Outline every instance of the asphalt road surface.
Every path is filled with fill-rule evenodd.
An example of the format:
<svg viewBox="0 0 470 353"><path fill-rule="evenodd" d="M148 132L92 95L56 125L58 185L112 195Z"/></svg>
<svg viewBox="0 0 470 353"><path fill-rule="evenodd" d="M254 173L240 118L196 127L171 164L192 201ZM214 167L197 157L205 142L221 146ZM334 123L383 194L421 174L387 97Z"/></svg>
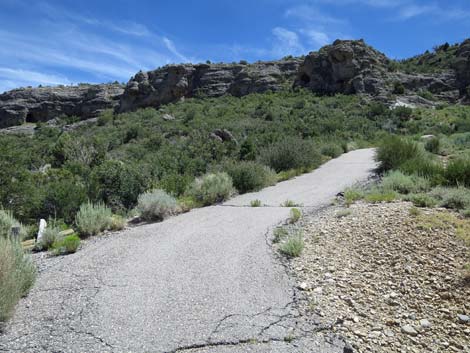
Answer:
<svg viewBox="0 0 470 353"><path fill-rule="evenodd" d="M271 230L289 217L290 208L279 207L281 203L289 199L312 210L328 205L334 196L347 186L366 179L374 166L372 149L352 151L327 163L315 171L258 192L239 196L221 205L197 209L159 223L141 226L88 242L77 254L47 260L31 293L18 304L16 314L0 337L0 351L43 352L316 352L330 353L343 352L345 343L337 336L319 335L315 323L300 317L295 305L300 295L282 262L270 247ZM254 208L249 206L250 200L259 199L266 207Z"/></svg>

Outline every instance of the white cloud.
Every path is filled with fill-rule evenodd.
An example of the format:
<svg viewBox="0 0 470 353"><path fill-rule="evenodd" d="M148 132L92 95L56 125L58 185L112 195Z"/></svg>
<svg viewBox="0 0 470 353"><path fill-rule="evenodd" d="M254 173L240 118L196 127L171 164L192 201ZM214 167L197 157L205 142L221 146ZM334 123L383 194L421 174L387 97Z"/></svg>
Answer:
<svg viewBox="0 0 470 353"><path fill-rule="evenodd" d="M185 62L189 62L190 60L185 56L178 51L173 41L172 41L166 37L163 37L162 40L168 50L174 55L182 61Z"/></svg>
<svg viewBox="0 0 470 353"><path fill-rule="evenodd" d="M297 33L286 29L281 27L277 27L272 30L272 33L275 37L275 41L273 49L273 53L279 56L292 55L300 55L305 53L305 50L303 46Z"/></svg>
<svg viewBox="0 0 470 353"><path fill-rule="evenodd" d="M63 76L53 74L51 75L39 72L28 70L16 69L5 67L0 67L0 93L11 89L23 86L51 85L70 84L70 80Z"/></svg>
<svg viewBox="0 0 470 353"><path fill-rule="evenodd" d="M308 38L309 42L309 44L313 46L315 48L324 46L330 44L332 41L330 37L327 33L321 31L313 30L306 30L301 32Z"/></svg>
<svg viewBox="0 0 470 353"><path fill-rule="evenodd" d="M425 5L426 6L414 5L411 5L400 8L399 13L399 19L405 20L409 19L429 13L434 12L438 9L437 6L433 5L429 6Z"/></svg>
<svg viewBox="0 0 470 353"><path fill-rule="evenodd" d="M306 5L301 5L295 7L289 8L285 13L285 17L293 17L301 20L306 21L317 23L338 24L344 24L348 21L333 17L322 12L318 8Z"/></svg>

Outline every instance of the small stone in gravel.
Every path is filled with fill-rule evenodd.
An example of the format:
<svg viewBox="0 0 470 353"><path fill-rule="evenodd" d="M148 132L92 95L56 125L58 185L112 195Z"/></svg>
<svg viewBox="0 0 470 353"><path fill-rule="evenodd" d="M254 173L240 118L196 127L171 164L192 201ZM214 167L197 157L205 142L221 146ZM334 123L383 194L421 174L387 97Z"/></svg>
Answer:
<svg viewBox="0 0 470 353"><path fill-rule="evenodd" d="M457 317L460 323L466 323L470 322L470 317L466 315L461 314L460 313Z"/></svg>
<svg viewBox="0 0 470 353"><path fill-rule="evenodd" d="M393 337L395 335L393 331L388 329L384 330L384 332L385 336L389 337Z"/></svg>
<svg viewBox="0 0 470 353"><path fill-rule="evenodd" d="M418 333L413 326L407 324L401 327L401 332L405 334L413 336L417 336L418 334Z"/></svg>
<svg viewBox="0 0 470 353"><path fill-rule="evenodd" d="M432 325L429 320L425 319L421 319L419 323L420 323L420 328L426 330L426 329L430 329Z"/></svg>
<svg viewBox="0 0 470 353"><path fill-rule="evenodd" d="M306 282L302 282L298 287L300 289L305 291L306 290L309 288L308 284Z"/></svg>

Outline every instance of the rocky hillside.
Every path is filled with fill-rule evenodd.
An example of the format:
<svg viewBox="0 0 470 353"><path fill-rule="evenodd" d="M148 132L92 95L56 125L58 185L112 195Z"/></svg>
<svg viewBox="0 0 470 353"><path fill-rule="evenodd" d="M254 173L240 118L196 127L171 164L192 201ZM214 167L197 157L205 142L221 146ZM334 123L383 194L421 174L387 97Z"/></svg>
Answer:
<svg viewBox="0 0 470 353"><path fill-rule="evenodd" d="M386 98L391 94L410 94L426 91L443 96L447 100L457 100L459 95L456 91L456 77L454 72L450 71L427 74L411 74L395 71L394 62L381 53L366 44L363 40L355 41L345 41L337 40L332 45L324 47L320 51L309 54L300 68L294 85L310 88L314 93L329 94L341 93L348 94L365 93Z"/></svg>
<svg viewBox="0 0 470 353"><path fill-rule="evenodd" d="M149 72L140 72L130 80L121 99L119 111L123 112L145 107L159 107L160 105L176 101L184 97L204 96L209 97L216 97L228 94L239 97L252 93L262 93L269 90L278 91L286 87L291 86L301 63L301 59L294 58L286 60L265 62L260 62L252 64L199 64L171 65Z"/></svg>
<svg viewBox="0 0 470 353"><path fill-rule="evenodd" d="M83 120L95 117L101 112L106 109L113 109L118 105L120 97L124 91L124 87L119 84L107 84L93 85L84 84L76 86L42 87L34 88L25 88L17 89L4 93L0 95L0 128L18 125L28 122L45 122L63 116L75 116L79 117Z"/></svg>
<svg viewBox="0 0 470 353"><path fill-rule="evenodd" d="M470 39L454 46L444 45L422 55L398 62L390 59L361 40L338 40L333 43L307 55L305 59L293 58L267 62L228 64L188 64L170 65L148 72L138 72L124 88L120 85L83 85L71 87L54 87L18 89L0 95L0 127L14 126L27 122L47 121L61 116L78 116L83 120L95 116L104 109L114 108L118 112L126 112L145 107L156 107L190 97L217 97L228 94L239 97L252 93L275 91L290 87L304 87L318 94L366 94L389 104L401 101L434 106L439 101L454 103L468 101L468 88L470 84Z"/></svg>

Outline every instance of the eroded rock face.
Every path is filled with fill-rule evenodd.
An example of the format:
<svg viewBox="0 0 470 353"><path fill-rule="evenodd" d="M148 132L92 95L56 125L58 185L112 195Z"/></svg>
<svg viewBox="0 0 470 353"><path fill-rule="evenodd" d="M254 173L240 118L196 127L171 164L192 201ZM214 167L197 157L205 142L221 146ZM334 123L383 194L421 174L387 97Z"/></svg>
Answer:
<svg viewBox="0 0 470 353"><path fill-rule="evenodd" d="M456 54L456 58L453 66L455 70L457 79L458 88L463 96L464 95L469 96L470 78L470 38L462 42Z"/></svg>
<svg viewBox="0 0 470 353"><path fill-rule="evenodd" d="M390 60L383 54L369 46L362 40L355 41L353 40L337 40L331 45L324 47L317 52L312 52L306 57L304 62L300 67L294 85L310 88L314 92L325 94L342 93L348 94L361 93L365 93L378 94L386 77L387 66Z"/></svg>
<svg viewBox="0 0 470 353"><path fill-rule="evenodd" d="M454 100L458 98L458 92L456 92L456 74L452 71L430 74L409 74L393 71L390 60L383 54L368 45L362 40L337 40L331 45L324 47L317 52L310 53L300 67L294 85L309 88L316 93L325 94L333 94L337 93L350 94L362 93L385 96L393 92L395 83L399 82L410 94L425 90L437 94L441 94L445 100Z"/></svg>
<svg viewBox="0 0 470 353"><path fill-rule="evenodd" d="M119 98L124 90L124 86L119 84L108 84L92 85L85 84L77 86L41 87L35 88L21 88L6 92L0 95L0 128L8 127L22 124L26 122L45 122L63 116L78 116L83 120L95 117L103 110L115 108L119 102Z"/></svg>
<svg viewBox="0 0 470 353"><path fill-rule="evenodd" d="M292 85L294 79L302 59L293 58L287 60L267 62L260 62L252 64L194 64L170 65L150 72L139 72L128 83L120 102L119 111L123 112L145 107L157 107L187 97L201 96L212 97L217 97L228 94L240 97L252 93L261 93L269 90L278 91L283 87Z"/></svg>

